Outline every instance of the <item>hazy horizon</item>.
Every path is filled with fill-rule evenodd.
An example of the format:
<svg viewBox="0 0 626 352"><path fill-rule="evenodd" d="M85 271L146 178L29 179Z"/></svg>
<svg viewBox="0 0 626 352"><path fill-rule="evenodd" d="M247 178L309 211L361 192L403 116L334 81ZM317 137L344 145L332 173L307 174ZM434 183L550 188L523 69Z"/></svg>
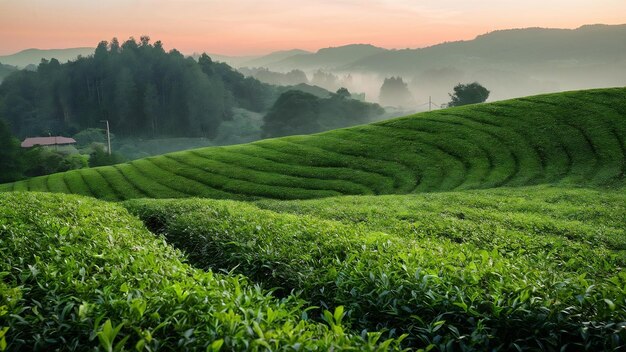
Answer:
<svg viewBox="0 0 626 352"><path fill-rule="evenodd" d="M162 40L167 49L175 48L187 54L204 52L232 56L262 55L281 50L299 49L315 51L321 48L360 43L365 43L389 49L420 48L448 41L468 40L485 33L505 29L537 27L574 29L586 24L625 24L626 2L619 0L556 0L546 4L538 0L531 0L524 3L509 1L487 0L477 4L459 0L427 1L417 4L408 0L345 0L341 1L319 0L300 3L283 0L258 1L244 0L238 2L186 0L167 1L161 0L109 1L105 3L96 3L73 0L58 1L53 3L41 0L13 2L0 0L0 55L9 55L29 48L48 49L94 47L101 40L109 40L114 37L124 40L132 36L148 35L154 40Z"/></svg>

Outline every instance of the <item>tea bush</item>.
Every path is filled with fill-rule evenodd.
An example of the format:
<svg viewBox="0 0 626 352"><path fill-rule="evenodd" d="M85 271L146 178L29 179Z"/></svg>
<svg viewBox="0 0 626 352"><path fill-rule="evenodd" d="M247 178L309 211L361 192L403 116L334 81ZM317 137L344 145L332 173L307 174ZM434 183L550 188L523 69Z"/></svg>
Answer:
<svg viewBox="0 0 626 352"><path fill-rule="evenodd" d="M294 292L314 305L330 310L343 305L347 313L346 320L354 331L387 331L388 337L408 333L407 343L416 348L447 350L608 350L626 348L626 275L621 269L626 263L626 194L620 192L534 187L528 188L397 196L360 196L301 201L259 201L256 205L230 201L192 199L182 200L135 200L124 203L131 212L138 215L150 228L187 253L192 264L206 269L238 272L284 296ZM322 312L309 311L309 316L320 317Z"/></svg>
<svg viewBox="0 0 626 352"><path fill-rule="evenodd" d="M302 302L291 296L276 300L269 291L252 284L244 277L195 269L185 263L183 255L146 230L141 223L120 206L82 197L32 193L5 193L0 196L0 350L14 351L31 350L82 350L122 351L191 350L215 351L220 350L372 350L398 349L400 340L383 340L379 333L355 335L345 330L341 323L344 314L341 307L327 313L327 322L316 323L301 318L306 309Z"/></svg>
<svg viewBox="0 0 626 352"><path fill-rule="evenodd" d="M115 166L69 172L48 182L49 176L0 186L0 191L31 190L88 194L107 200L121 200L146 197L155 198L201 197L252 200L260 198L285 199L308 199L343 195L400 194L434 191L510 187L543 184L613 187L623 187L626 173L626 88L611 88L559 93L433 111L371 124L306 136L296 136L265 140L237 146L203 148L142 159ZM60 178L66 179L67 187L57 184Z"/></svg>

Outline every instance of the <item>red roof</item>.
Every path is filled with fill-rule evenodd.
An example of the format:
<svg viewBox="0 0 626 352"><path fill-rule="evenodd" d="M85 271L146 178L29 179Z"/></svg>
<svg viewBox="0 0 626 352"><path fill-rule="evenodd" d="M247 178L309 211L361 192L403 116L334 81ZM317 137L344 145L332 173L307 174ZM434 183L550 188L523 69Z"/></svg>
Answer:
<svg viewBox="0 0 626 352"><path fill-rule="evenodd" d="M27 148L32 147L36 145L48 146L49 145L59 145L72 144L77 142L72 138L65 137L61 136L52 136L50 137L37 137L27 138L21 143L21 147Z"/></svg>

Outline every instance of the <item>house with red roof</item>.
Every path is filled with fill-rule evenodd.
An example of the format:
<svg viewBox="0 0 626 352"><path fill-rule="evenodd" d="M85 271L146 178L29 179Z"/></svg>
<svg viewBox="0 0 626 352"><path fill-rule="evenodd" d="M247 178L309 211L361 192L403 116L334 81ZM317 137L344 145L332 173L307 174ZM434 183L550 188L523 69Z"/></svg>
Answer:
<svg viewBox="0 0 626 352"><path fill-rule="evenodd" d="M76 144L76 140L72 138L60 136L51 136L47 137L33 137L27 138L21 142L21 148L30 148L38 146L45 148L49 148L61 152L68 154L74 154L79 152L73 144Z"/></svg>
<svg viewBox="0 0 626 352"><path fill-rule="evenodd" d="M50 136L48 137L35 137L27 138L21 143L21 147L26 148L37 146L37 145L42 146L54 146L71 145L77 142L72 138L65 137L61 136Z"/></svg>

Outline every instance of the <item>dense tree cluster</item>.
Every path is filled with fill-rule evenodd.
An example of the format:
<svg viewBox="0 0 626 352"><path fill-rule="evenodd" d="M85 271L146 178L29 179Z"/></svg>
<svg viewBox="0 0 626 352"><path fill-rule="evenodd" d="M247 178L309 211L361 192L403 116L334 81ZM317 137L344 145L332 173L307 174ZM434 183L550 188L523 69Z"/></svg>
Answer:
<svg viewBox="0 0 626 352"><path fill-rule="evenodd" d="M279 97L269 112L264 118L263 137L274 137L297 134L308 134L370 122L384 113L384 109L377 104L366 103L350 98L350 93L344 88L327 98L321 98L314 95L297 90L291 90L284 93Z"/></svg>
<svg viewBox="0 0 626 352"><path fill-rule="evenodd" d="M237 106L254 111L264 111L270 105L274 94L272 88L252 78L246 78L225 64L213 62L207 55L201 55L199 63L175 50L165 52L160 41L150 44L150 39L145 36L138 42L132 38L120 44L115 38L110 42L103 41L99 43L93 56L81 58L63 65L55 59L42 61L36 72L19 71L7 76L0 86L0 116L4 116L17 136L22 137L52 133L71 135L80 130L101 126L101 120L109 120L112 130L120 136L136 136L140 137L195 136L210 137L214 136L221 122L230 118L232 114L232 108Z"/></svg>
<svg viewBox="0 0 626 352"><path fill-rule="evenodd" d="M8 182L22 178L22 171L23 167L20 153L21 153L19 141L12 135L7 125L0 119L0 183Z"/></svg>
<svg viewBox="0 0 626 352"><path fill-rule="evenodd" d="M485 102L489 96L490 91L477 82L466 84L459 84L454 87L454 94L449 94L451 100L448 105L450 107L466 105L480 103Z"/></svg>
<svg viewBox="0 0 626 352"><path fill-rule="evenodd" d="M7 76L13 72L17 71L18 70L17 67L0 63L0 82Z"/></svg>
<svg viewBox="0 0 626 352"><path fill-rule="evenodd" d="M383 85L381 86L379 100L381 104L385 106L408 107L415 105L415 100L408 88L407 84L403 81L402 77L392 77L388 78L385 78Z"/></svg>
<svg viewBox="0 0 626 352"><path fill-rule="evenodd" d="M42 147L37 147L25 149L20 146L19 140L12 135L10 130L4 121L0 118L0 183L10 182L22 179L28 177L39 176L59 172L82 168L87 166L87 157L76 153L73 154Z"/></svg>

